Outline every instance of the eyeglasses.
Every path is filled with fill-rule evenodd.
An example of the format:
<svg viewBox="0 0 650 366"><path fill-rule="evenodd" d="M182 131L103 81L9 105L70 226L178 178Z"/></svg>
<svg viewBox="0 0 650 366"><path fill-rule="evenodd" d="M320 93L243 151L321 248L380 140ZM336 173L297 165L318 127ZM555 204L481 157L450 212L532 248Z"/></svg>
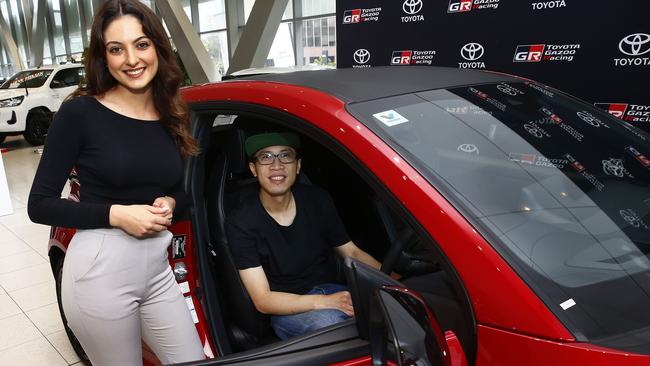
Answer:
<svg viewBox="0 0 650 366"><path fill-rule="evenodd" d="M270 152L265 152L258 155L255 158L260 165L269 165L273 164L276 158L283 164L290 164L295 162L297 154L293 151L281 151L280 153L274 154Z"/></svg>

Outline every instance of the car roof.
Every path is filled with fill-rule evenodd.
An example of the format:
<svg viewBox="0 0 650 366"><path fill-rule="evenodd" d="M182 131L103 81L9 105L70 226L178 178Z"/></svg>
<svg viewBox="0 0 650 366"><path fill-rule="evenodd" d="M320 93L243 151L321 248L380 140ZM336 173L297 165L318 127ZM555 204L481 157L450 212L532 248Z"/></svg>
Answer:
<svg viewBox="0 0 650 366"><path fill-rule="evenodd" d="M423 91L477 84L500 82L513 82L523 80L513 76L497 73L474 70L425 66L389 66L387 67L352 68L312 71L304 71L255 75L238 78L235 80L256 80L283 83L307 87L323 91L333 95L347 103L358 102Z"/></svg>
<svg viewBox="0 0 650 366"><path fill-rule="evenodd" d="M31 68L21 71L32 71L47 70L51 70L67 68L82 67L84 67L84 65L80 63L65 63L67 64L49 65L44 65L39 67Z"/></svg>

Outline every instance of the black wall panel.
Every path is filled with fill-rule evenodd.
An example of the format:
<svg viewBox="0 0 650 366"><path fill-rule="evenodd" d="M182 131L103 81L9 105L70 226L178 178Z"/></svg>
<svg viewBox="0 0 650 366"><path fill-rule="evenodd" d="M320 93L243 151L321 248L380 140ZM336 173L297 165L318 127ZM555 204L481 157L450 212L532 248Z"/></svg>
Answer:
<svg viewBox="0 0 650 366"><path fill-rule="evenodd" d="M337 0L337 62L339 68L380 66L394 64L417 64L484 69L514 74L536 80L574 95L608 110L640 128L650 130L650 1L578 0L541 1L533 0L371 0L361 1Z"/></svg>

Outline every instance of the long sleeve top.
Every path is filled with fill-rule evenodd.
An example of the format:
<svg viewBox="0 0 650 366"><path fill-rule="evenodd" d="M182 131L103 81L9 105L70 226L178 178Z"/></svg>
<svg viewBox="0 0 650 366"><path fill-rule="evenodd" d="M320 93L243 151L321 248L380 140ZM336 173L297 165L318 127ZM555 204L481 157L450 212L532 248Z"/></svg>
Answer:
<svg viewBox="0 0 650 366"><path fill-rule="evenodd" d="M183 189L182 180L183 160L172 137L160 121L139 120L122 115L108 108L92 97L82 96L66 101L55 115L48 132L42 157L35 176L28 202L28 213L32 221L42 224L83 229L110 227L109 220L110 207L114 204L152 204L155 198L167 195L176 199L176 212L183 211L187 205L187 197ZM80 186L80 203L59 198L73 166L76 166Z"/></svg>

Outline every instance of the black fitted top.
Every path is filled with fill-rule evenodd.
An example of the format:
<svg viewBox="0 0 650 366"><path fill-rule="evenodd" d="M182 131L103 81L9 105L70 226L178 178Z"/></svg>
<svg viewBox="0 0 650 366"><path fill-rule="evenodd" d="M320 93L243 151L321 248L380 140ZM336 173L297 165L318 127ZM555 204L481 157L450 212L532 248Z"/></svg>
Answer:
<svg viewBox="0 0 650 366"><path fill-rule="evenodd" d="M155 198L167 195L176 199L176 213L184 210L188 204L182 185L182 157L172 137L160 121L145 121L124 116L108 108L92 97L81 96L65 102L56 114L49 129L42 157L35 176L28 203L28 213L32 221L48 225L86 229L109 227L109 212L111 204L152 204ZM80 203L59 198L72 167L76 166L80 186Z"/></svg>

